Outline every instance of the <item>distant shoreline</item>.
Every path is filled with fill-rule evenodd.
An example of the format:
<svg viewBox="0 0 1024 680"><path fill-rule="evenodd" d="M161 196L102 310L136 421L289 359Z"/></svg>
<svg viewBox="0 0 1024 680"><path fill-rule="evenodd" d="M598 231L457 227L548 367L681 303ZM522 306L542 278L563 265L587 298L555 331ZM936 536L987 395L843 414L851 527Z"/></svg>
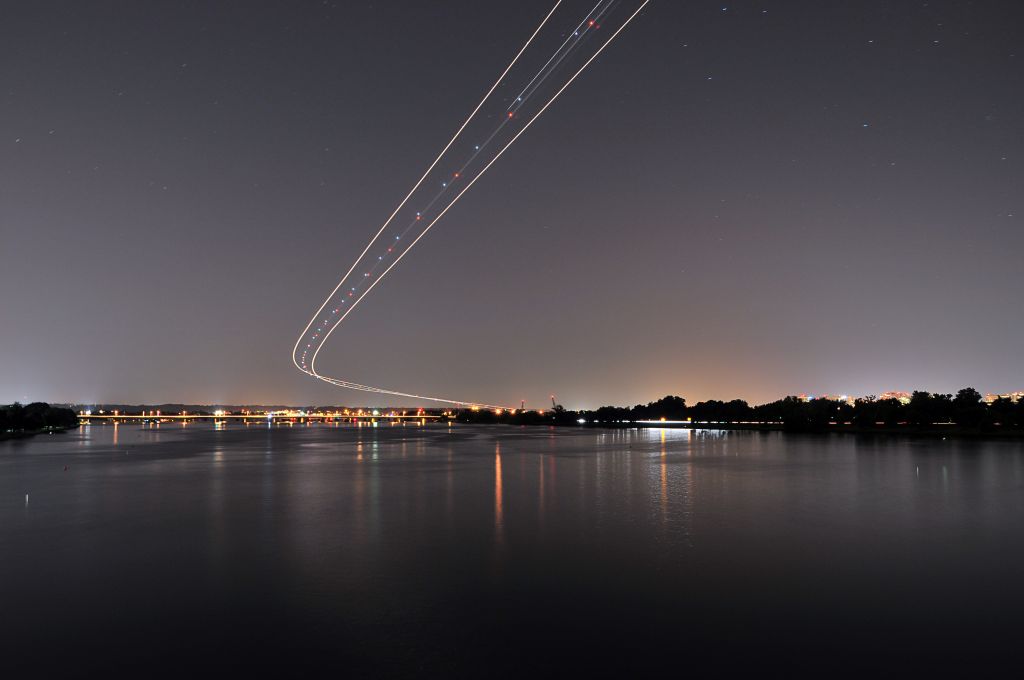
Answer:
<svg viewBox="0 0 1024 680"><path fill-rule="evenodd" d="M594 423L577 424L582 428L633 429L669 429L768 432L780 432L788 434L825 434L902 436L918 438L996 439L1003 440L1011 440L1024 439L1024 430L1014 428L1010 429L982 430L951 425L938 425L927 427L904 425L868 427L849 425L836 425L823 428L787 428L783 423L724 423L704 422L700 423L658 422L632 422L616 423L600 422Z"/></svg>

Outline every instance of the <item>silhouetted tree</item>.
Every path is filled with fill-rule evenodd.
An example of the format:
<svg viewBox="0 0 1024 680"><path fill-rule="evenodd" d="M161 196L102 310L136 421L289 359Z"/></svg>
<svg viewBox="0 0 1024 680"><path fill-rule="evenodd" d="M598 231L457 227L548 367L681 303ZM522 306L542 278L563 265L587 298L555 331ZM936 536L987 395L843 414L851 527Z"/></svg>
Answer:
<svg viewBox="0 0 1024 680"><path fill-rule="evenodd" d="M76 427L78 423L78 417L71 409L60 407L52 407L48 404L41 402L36 402L23 406L18 403L0 407L0 434L11 432L24 432L28 433L40 431L48 428L59 429Z"/></svg>
<svg viewBox="0 0 1024 680"><path fill-rule="evenodd" d="M665 418L668 420L684 420L687 416L687 406L684 398L672 395L668 395L656 401L649 403L646 408L648 418L656 419Z"/></svg>
<svg viewBox="0 0 1024 680"><path fill-rule="evenodd" d="M937 400L938 395L934 395L925 391L914 391L906 410L906 419L910 424L918 426L927 426L937 422L938 415Z"/></svg>
<svg viewBox="0 0 1024 680"><path fill-rule="evenodd" d="M1020 400L1016 403L1008 398L998 398L988 406L988 418L990 422L1006 427L1018 427L1022 425L1020 417L1023 409L1019 408L1019 404L1024 403L1024 400Z"/></svg>
<svg viewBox="0 0 1024 680"><path fill-rule="evenodd" d="M958 391L953 403L955 422L964 427L978 427L983 424L986 413L981 394L973 388L967 387Z"/></svg>
<svg viewBox="0 0 1024 680"><path fill-rule="evenodd" d="M853 403L828 399L805 400L794 396L752 407L743 400L708 400L688 406L684 398L672 394L652 402L629 407L603 406L591 411L570 411L559 405L543 412L525 411L496 413L491 410L462 410L456 416L461 422L482 423L576 425L580 420L600 424L630 423L645 420L682 420L688 417L697 422L715 422L732 423L748 421L781 422L787 430L820 431L851 423L861 428L888 427L907 424L925 428L938 423L954 423L967 428L998 424L1004 428L1024 427L1024 400L999 399L988 407L974 388L964 388L954 395L915 391L906 405L895 399L880 400L873 396L862 398ZM16 404L0 410L0 431L30 426L35 429L59 424L51 416L56 411L43 404L30 404L24 407ZM63 408L73 425L76 418L71 411Z"/></svg>

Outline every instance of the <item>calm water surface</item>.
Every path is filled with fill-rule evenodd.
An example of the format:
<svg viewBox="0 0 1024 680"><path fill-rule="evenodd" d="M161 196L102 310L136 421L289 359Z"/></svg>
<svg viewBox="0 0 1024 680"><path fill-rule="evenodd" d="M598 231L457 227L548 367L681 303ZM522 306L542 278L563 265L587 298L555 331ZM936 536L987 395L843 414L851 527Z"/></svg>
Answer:
<svg viewBox="0 0 1024 680"><path fill-rule="evenodd" d="M1021 443L926 440L670 430L596 430L455 426L211 426L92 426L67 435L0 443L0 657L9 672L44 674L58 670L144 674L286 670L350 676L620 674L786 669L810 673L996 670L1014 658L1024 620L1024 451Z"/></svg>

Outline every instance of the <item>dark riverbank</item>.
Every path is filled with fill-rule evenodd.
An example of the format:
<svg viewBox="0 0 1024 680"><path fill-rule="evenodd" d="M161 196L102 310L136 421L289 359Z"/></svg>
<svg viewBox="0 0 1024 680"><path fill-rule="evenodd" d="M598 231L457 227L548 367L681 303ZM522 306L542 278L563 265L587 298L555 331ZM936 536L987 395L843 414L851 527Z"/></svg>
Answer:
<svg viewBox="0 0 1024 680"><path fill-rule="evenodd" d="M745 431L768 432L785 432L791 434L845 434L867 436L892 436L901 437L983 439L1024 439L1024 429L995 427L982 429L961 427L953 424L920 427L906 424L890 426L881 425L872 427L841 424L805 429L789 428L783 423L728 423L712 422L708 423L692 422L687 423L647 421L643 422L611 423L575 423L581 427L620 428L669 428L699 430Z"/></svg>
<svg viewBox="0 0 1024 680"><path fill-rule="evenodd" d="M726 402L711 400L688 405L683 397L668 396L656 401L631 407L604 406L594 410L568 410L557 404L543 411L465 409L455 415L459 422L481 424L496 423L526 425L605 427L670 427L700 429L780 431L795 433L845 433L863 435L1015 439L1024 437L1024 399L999 398L988 404L974 388L964 388L955 395L916 391L905 399L868 397L852 400L789 397L755 407L740 399Z"/></svg>
<svg viewBox="0 0 1024 680"><path fill-rule="evenodd" d="M0 407L0 441L34 436L38 434L49 434L62 433L78 427L78 418L74 411L68 408L60 407L54 407L40 401L24 405L17 403Z"/></svg>

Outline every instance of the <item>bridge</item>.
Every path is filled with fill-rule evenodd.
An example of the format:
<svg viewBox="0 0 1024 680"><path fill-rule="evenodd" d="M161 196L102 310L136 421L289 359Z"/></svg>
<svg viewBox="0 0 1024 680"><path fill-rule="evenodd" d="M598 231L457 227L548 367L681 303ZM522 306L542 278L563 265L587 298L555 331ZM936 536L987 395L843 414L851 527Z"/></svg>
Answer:
<svg viewBox="0 0 1024 680"><path fill-rule="evenodd" d="M112 413L96 414L85 412L78 414L79 421L83 423L99 422L175 422L206 421L223 422L227 421L258 422L365 422L388 421L402 422L407 421L434 421L447 416L433 413L381 412L365 411L347 412L315 412L303 413L289 412L192 414L187 412L170 414L155 411L138 413L124 414L116 412Z"/></svg>

